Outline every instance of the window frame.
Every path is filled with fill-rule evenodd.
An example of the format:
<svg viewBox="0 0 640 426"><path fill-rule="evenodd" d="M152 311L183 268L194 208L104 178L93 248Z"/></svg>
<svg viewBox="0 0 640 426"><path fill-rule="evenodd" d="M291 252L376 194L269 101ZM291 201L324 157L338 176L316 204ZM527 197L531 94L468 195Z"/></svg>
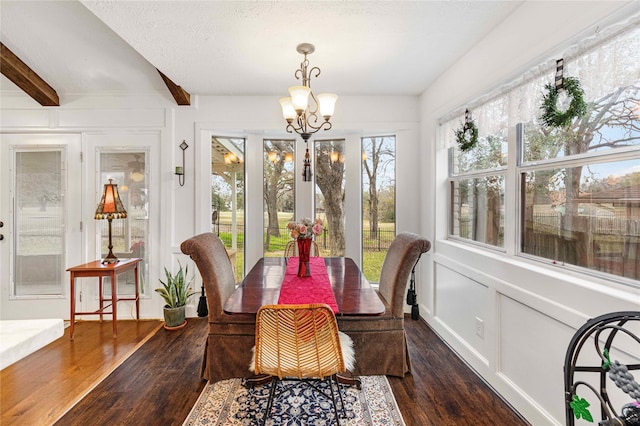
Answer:
<svg viewBox="0 0 640 426"><path fill-rule="evenodd" d="M633 115L621 131L629 132L628 136L635 141L629 145L612 137L613 148L588 150L575 154L525 161L525 131L528 125L541 126L538 108L542 100L540 92L551 74L550 60L478 98L474 101L465 104L465 108L477 114L479 132L495 133L489 129L506 128L507 136L506 163L492 169L459 171L456 155L458 148L452 135L460 127L463 116L462 106L440 117L437 138L441 148L448 148L448 173L445 181L447 202L446 221L447 227L446 240L505 254L511 258L534 262L551 270L559 268L563 271L597 278L608 282L640 288L640 281L631 267L631 275L627 277L626 265L637 261L635 252L624 252L618 261L624 266L607 266L608 248L615 247L616 241L609 242L602 239L609 231L599 232L593 238L594 245L582 248L588 254L586 262L569 258L565 259L581 265L559 262L544 256L548 253L538 251L538 256L524 251L526 209L537 204L526 198L531 193L522 177L531 172L558 169L585 168L611 163L614 168L611 176L617 176L614 163L631 162L630 176L635 177L635 161L640 162L640 146L637 119ZM502 176L504 180L504 237L503 248L454 234L456 224L460 224L460 218L456 218L456 196L456 183L489 176ZM626 59L633 45L632 39L639 32L638 27L627 23L607 29L610 37L591 40L573 48L565 55L565 68L568 60L575 75L592 83L593 73L601 71L592 67L592 58L600 54L603 49L611 49L612 57ZM602 101L618 90L631 88L633 97L618 98L619 91L613 99L617 102L637 98L640 81L628 66L622 74L612 74L604 83L596 80L584 90L592 97L596 111ZM596 204L587 202L586 212L579 215L598 219L601 215L591 208ZM599 251L598 245L604 240L604 265L592 260ZM492 109L492 102L500 98L505 98L507 103ZM635 212L625 215L626 220L636 221ZM581 183L587 191L598 190L587 183ZM596 171L596 179L607 178L601 174L604 167ZM576 201L585 204L582 197ZM626 173L627 165L621 165ZM628 109L621 110L625 114ZM632 114L637 115L637 109ZM592 233L589 229L589 239ZM611 124L612 129L617 125Z"/></svg>
<svg viewBox="0 0 640 426"><path fill-rule="evenodd" d="M522 176L528 172L553 169L568 168L620 161L636 160L640 161L640 145L598 152L589 152L571 156L524 162L524 124L519 122L516 126L516 142L518 154L516 165L515 179L516 215L515 231L516 241L516 256L549 267L557 268L619 283L629 285L636 288L640 286L640 282L637 280L568 263L559 263L551 259L527 253L523 251L524 234L523 230L524 222L524 197L522 181ZM587 161L596 159L599 161Z"/></svg>
<svg viewBox="0 0 640 426"><path fill-rule="evenodd" d="M498 246L453 234L453 229L455 222L453 205L454 199L454 183L465 180L482 178L492 176L502 176L504 183L504 199L502 204L506 215L506 202L508 195L508 188L509 170L508 161L503 165L493 168L454 173L453 172L455 166L457 146L451 146L448 150L448 163L449 173L447 181L447 204L448 208L447 221L447 239L457 241L502 253L507 253L507 240L509 233L507 229L507 221L504 222L504 228L503 246ZM509 133L507 128L507 143L509 147ZM509 153L507 149L507 157Z"/></svg>

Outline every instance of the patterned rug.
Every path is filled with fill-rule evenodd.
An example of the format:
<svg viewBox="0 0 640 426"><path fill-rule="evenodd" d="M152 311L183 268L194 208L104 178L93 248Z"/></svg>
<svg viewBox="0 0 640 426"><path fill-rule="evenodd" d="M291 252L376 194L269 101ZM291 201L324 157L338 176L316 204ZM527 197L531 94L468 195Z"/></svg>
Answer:
<svg viewBox="0 0 640 426"><path fill-rule="evenodd" d="M261 424L268 400L271 384L249 388L242 387L241 379L236 378L206 385L202 393L182 426L205 425L209 426L226 425L240 425L245 426ZM389 384L385 376L361 376L362 385L360 391L355 387L341 386L346 411L343 415L338 398L338 411L341 417L339 425L383 425L387 426L396 425L401 426L405 425ZM327 393L327 398L320 395L318 391L303 383L292 381L286 381L279 384L277 399L274 403L271 418L267 421L267 425L274 426L330 425L335 423L335 417L330 396L328 384L324 382L314 385Z"/></svg>

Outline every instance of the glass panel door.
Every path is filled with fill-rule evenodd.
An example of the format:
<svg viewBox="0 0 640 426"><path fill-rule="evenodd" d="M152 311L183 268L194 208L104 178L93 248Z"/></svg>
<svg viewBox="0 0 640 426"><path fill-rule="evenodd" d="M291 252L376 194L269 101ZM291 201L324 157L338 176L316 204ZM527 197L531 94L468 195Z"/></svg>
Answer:
<svg viewBox="0 0 640 426"><path fill-rule="evenodd" d="M315 181L316 185L315 198L315 218L323 219L324 233L316 238L320 252L322 256L344 256L346 247L345 234L345 210L344 206L345 188L345 140L339 140L315 141Z"/></svg>
<svg viewBox="0 0 640 426"><path fill-rule="evenodd" d="M291 240L287 227L288 222L295 219L295 196L294 161L295 140L264 140L264 225L265 229L264 238L264 257L282 257L287 243Z"/></svg>
<svg viewBox="0 0 640 426"><path fill-rule="evenodd" d="M395 217L395 136L382 136L362 138L362 185L363 227L362 241L363 249L363 271L368 281L372 283L378 283L383 262L389 247L396 234Z"/></svg>
<svg viewBox="0 0 640 426"><path fill-rule="evenodd" d="M15 208L13 218L15 236L14 283L11 296L55 295L60 296L64 295L62 278L65 270L64 259L65 245L64 232L65 226L62 158L65 151L61 148L55 148L49 151L19 151L15 153Z"/></svg>
<svg viewBox="0 0 640 426"><path fill-rule="evenodd" d="M224 244L235 271L237 281L241 280L244 275L244 251L245 171L244 161L245 145L245 139L213 136L211 142L211 181L212 231L220 237Z"/></svg>
<svg viewBox="0 0 640 426"><path fill-rule="evenodd" d="M0 299L0 319L69 318L69 283L66 269L81 262L83 245L81 227L81 139L79 135L63 134L50 135L12 134L2 134L0 142L0 219L2 223L0 245L0 284L2 288Z"/></svg>
<svg viewBox="0 0 640 426"><path fill-rule="evenodd" d="M149 212L150 206L148 182L148 154L146 150L109 152L106 148L100 154L100 182L102 186L111 179L117 186L119 195L127 214L127 219L112 219L112 237L113 253L118 259L141 258L140 268L140 294L148 294L148 256L147 252L149 227ZM133 271L128 271L118 276L117 282L118 286L117 291L118 295L135 296L135 277ZM106 257L109 252L109 224L107 220L100 220L98 224L100 237L100 248L101 258ZM109 278L105 278L104 294L110 298L111 292Z"/></svg>

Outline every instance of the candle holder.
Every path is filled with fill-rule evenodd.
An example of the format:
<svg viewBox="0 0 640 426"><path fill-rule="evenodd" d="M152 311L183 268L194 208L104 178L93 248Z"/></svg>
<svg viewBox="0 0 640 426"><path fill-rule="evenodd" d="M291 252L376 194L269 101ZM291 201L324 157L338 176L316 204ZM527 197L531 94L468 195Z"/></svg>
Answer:
<svg viewBox="0 0 640 426"><path fill-rule="evenodd" d="M182 152L182 166L176 166L175 169L175 173L178 177L180 186L184 186L184 182L185 156L185 151L188 147L188 145L184 139L181 144L178 146L181 148Z"/></svg>

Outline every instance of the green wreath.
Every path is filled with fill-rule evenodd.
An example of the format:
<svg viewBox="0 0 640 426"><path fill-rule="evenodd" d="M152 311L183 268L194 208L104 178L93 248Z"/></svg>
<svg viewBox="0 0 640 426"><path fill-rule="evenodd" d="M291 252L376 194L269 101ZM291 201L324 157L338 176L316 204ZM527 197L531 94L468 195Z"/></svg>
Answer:
<svg viewBox="0 0 640 426"><path fill-rule="evenodd" d="M466 120L462 128L456 130L456 140L458 144L461 151L466 152L470 150L475 147L478 141L478 130L473 120Z"/></svg>
<svg viewBox="0 0 640 426"><path fill-rule="evenodd" d="M585 116L586 112L588 106L584 100L584 93L577 78L568 77L563 79L563 88L571 98L570 107L564 112L557 111L557 103L559 92L563 89L559 89L553 84L544 85L547 92L543 97L543 103L541 107L543 113L541 117L542 122L548 127L565 127L570 124L573 118Z"/></svg>

